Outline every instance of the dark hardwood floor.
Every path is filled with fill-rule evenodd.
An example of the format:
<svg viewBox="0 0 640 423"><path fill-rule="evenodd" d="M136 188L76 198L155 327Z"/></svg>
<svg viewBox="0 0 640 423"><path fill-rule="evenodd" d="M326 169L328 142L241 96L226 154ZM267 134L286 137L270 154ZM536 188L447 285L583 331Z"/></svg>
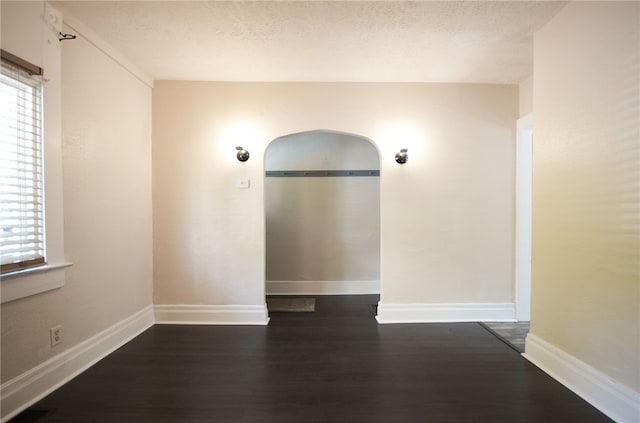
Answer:
<svg viewBox="0 0 640 423"><path fill-rule="evenodd" d="M610 422L608 418L524 359L519 354L476 323L378 325L374 318L377 296L317 297L315 313L272 313L270 326L166 326L156 325L17 417L11 422L195 422L382 422L386 423L419 422Z"/></svg>

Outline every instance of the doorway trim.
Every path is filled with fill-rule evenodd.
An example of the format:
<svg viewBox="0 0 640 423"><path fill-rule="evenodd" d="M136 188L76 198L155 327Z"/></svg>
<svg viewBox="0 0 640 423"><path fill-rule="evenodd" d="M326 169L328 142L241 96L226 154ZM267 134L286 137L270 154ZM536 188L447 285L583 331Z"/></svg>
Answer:
<svg viewBox="0 0 640 423"><path fill-rule="evenodd" d="M516 216L515 285L516 320L521 321L530 321L531 295L532 209L533 152L533 114L528 114L517 120L516 159Z"/></svg>

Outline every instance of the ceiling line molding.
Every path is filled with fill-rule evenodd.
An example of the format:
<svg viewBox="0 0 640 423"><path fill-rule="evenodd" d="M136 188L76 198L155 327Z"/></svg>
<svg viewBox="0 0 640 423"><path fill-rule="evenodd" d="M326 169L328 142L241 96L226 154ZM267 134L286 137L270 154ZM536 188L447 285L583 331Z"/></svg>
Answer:
<svg viewBox="0 0 640 423"><path fill-rule="evenodd" d="M103 53L130 73L139 80L150 88L154 88L154 78L142 70L117 49L106 41L66 9L64 5L59 2L50 3L63 12L63 23L73 32L82 37Z"/></svg>

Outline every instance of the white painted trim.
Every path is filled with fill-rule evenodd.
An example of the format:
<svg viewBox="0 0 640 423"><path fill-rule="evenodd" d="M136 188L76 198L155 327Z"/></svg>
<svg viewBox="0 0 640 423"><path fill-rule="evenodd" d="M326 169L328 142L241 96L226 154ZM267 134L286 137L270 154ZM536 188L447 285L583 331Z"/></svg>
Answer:
<svg viewBox="0 0 640 423"><path fill-rule="evenodd" d="M65 7L63 2L54 2L52 3L64 13L64 24L70 28L75 34L84 38L95 47L129 72L138 79L152 89L154 84L154 79L143 71L130 60L101 37L89 27L70 13Z"/></svg>
<svg viewBox="0 0 640 423"><path fill-rule="evenodd" d="M515 305L511 303L431 303L389 304L380 302L378 308L377 321L382 324L393 323L418 323L441 322L476 322L480 321L503 322L515 322Z"/></svg>
<svg viewBox="0 0 640 423"><path fill-rule="evenodd" d="M269 321L267 306L263 305L154 305L156 324L222 325L267 325Z"/></svg>
<svg viewBox="0 0 640 423"><path fill-rule="evenodd" d="M534 334L530 333L526 336L524 357L605 414L617 422L622 423L635 423L640 422L640 393L633 390L613 380L603 373L542 339Z"/></svg>
<svg viewBox="0 0 640 423"><path fill-rule="evenodd" d="M21 271L8 274L2 276L0 293L1 303L5 303L62 287L65 283L66 274L65 269L73 264L69 263L64 263L55 265L48 265L27 269Z"/></svg>
<svg viewBox="0 0 640 423"><path fill-rule="evenodd" d="M2 414L1 421L5 422L63 385L153 325L154 319L152 306L149 306L82 342L57 355L35 367L8 381L0 386L0 401Z"/></svg>
<svg viewBox="0 0 640 423"><path fill-rule="evenodd" d="M51 22L43 19L42 23L44 27L41 33L41 40L43 56L44 80L45 80L43 97L44 129L44 204L45 243L46 247L45 258L51 269L66 262L64 247L64 205L63 182L62 143L62 57L61 44L58 40L56 31L50 27ZM42 288L40 284L45 278L49 278L49 287L53 287L59 284L64 284L66 274L65 270L55 270L44 275L23 277L22 282L35 285L29 290L34 293L37 284ZM45 2L43 12L49 19L54 15L53 20L61 23L62 16L60 11Z"/></svg>
<svg viewBox="0 0 640 423"><path fill-rule="evenodd" d="M380 294L380 280L364 280L362 281L266 281L266 291L267 295L349 295Z"/></svg>
<svg viewBox="0 0 640 423"><path fill-rule="evenodd" d="M532 228L532 193L533 165L533 114L529 114L517 120L516 169L516 223L515 290L516 316L519 321L530 321L531 274Z"/></svg>

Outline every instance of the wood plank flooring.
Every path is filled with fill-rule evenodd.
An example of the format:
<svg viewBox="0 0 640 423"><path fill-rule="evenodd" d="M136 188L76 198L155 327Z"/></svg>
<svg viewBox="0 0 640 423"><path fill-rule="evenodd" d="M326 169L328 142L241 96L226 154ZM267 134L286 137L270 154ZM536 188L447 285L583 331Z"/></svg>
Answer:
<svg viewBox="0 0 640 423"><path fill-rule="evenodd" d="M476 323L378 325L374 319L377 296L317 297L315 313L272 313L270 326L166 326L156 325L17 417L11 422L151 422L155 423L242 422L382 422L386 423L419 422L611 422L608 418L521 357L518 353Z"/></svg>

